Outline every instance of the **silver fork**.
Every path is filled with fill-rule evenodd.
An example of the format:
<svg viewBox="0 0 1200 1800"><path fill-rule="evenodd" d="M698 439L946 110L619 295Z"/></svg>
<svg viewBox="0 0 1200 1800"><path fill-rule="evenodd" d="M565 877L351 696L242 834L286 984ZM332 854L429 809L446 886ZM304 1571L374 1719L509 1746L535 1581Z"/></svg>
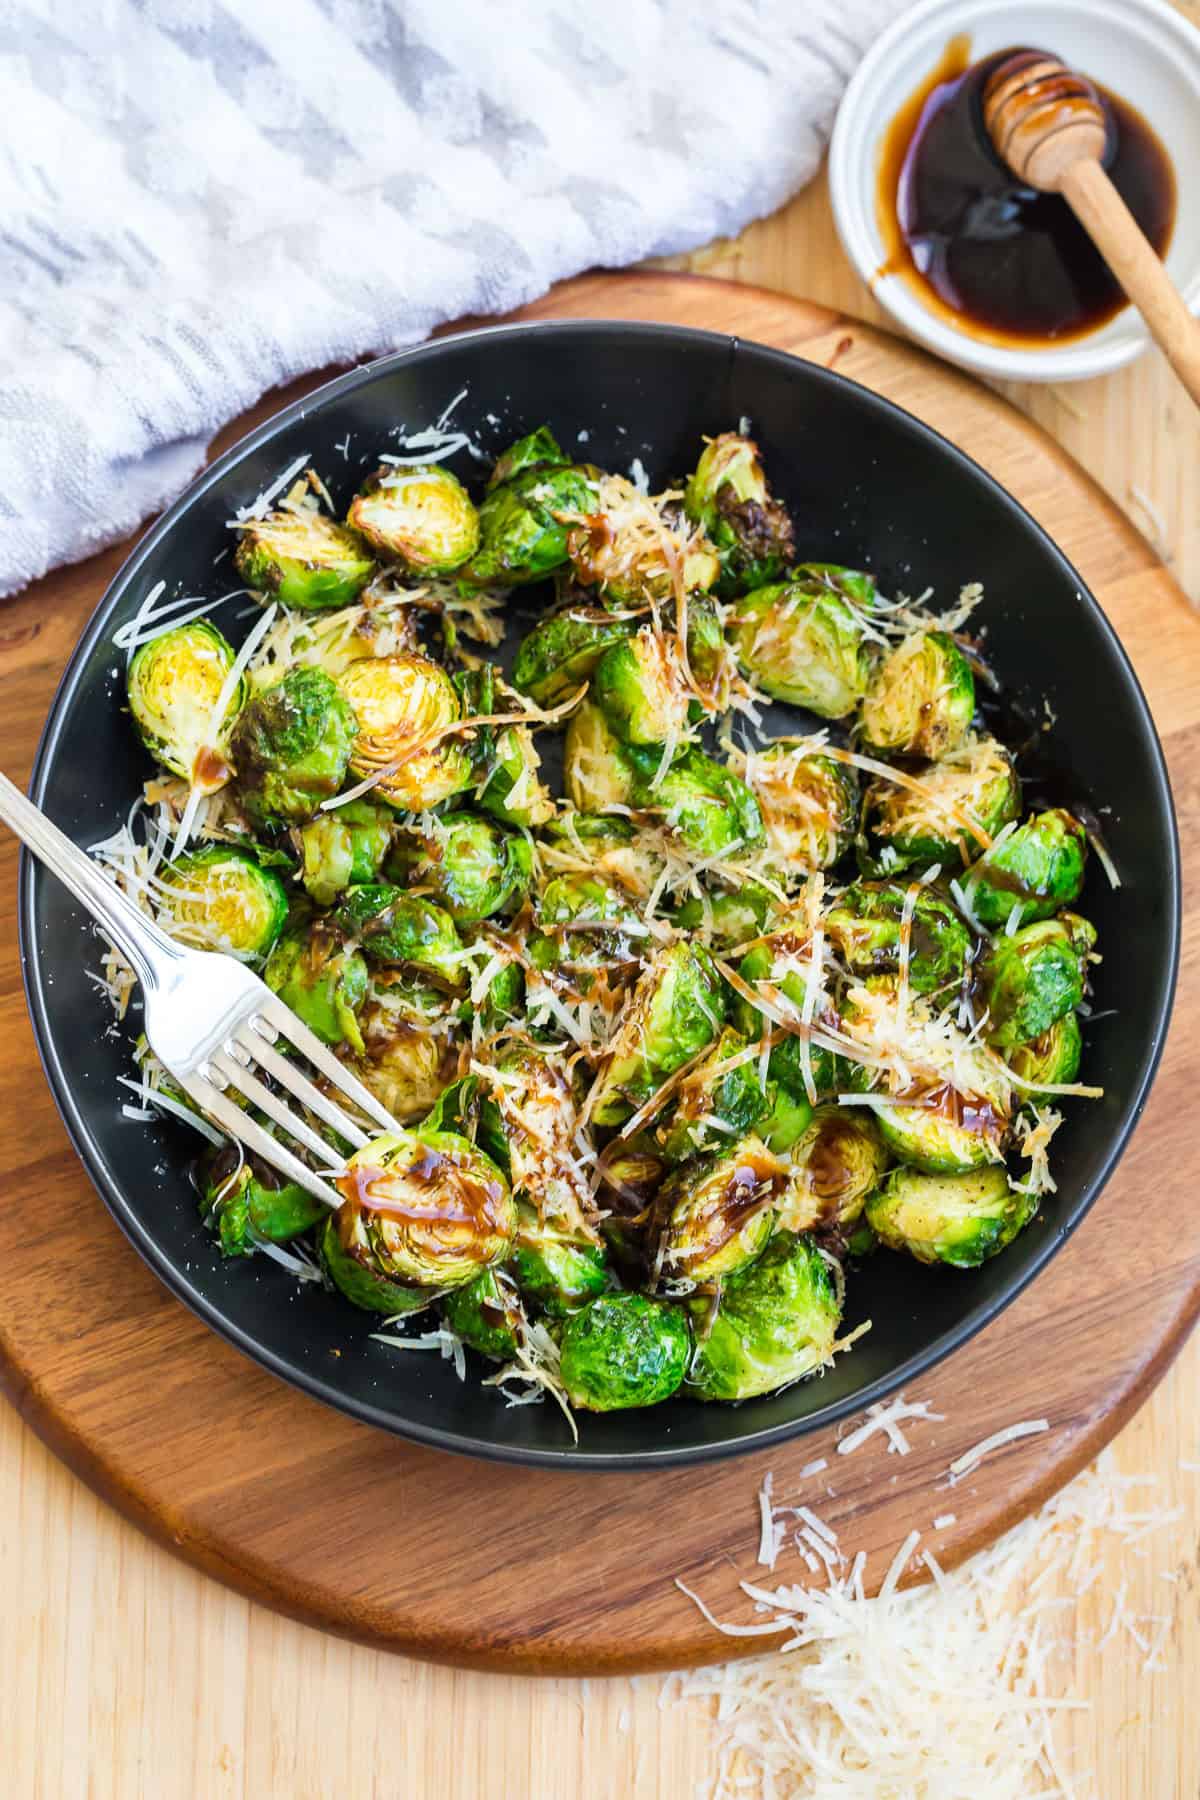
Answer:
<svg viewBox="0 0 1200 1800"><path fill-rule="evenodd" d="M357 1149L369 1141L369 1134L275 1047L282 1037L344 1096L388 1133L401 1128L372 1094L258 977L232 956L185 947L162 932L8 778L0 772L0 818L85 907L135 971L143 990L145 1031L150 1048L183 1091L224 1132L332 1208L341 1205L341 1194L227 1097L233 1089L321 1161L322 1170L337 1169L345 1158L258 1078L262 1070Z"/></svg>

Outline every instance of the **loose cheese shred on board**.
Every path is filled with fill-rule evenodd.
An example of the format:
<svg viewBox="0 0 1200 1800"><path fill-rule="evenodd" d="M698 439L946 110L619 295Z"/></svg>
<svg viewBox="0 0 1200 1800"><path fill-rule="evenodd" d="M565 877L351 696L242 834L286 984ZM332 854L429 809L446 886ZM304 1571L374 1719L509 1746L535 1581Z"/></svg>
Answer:
<svg viewBox="0 0 1200 1800"><path fill-rule="evenodd" d="M987 1455L1013 1442L1032 1435L1043 1433L1049 1430L1049 1422L1044 1419L1016 1423L992 1434L953 1461L948 1472L954 1480L973 1471Z"/></svg>
<svg viewBox="0 0 1200 1800"><path fill-rule="evenodd" d="M916 1419L941 1422L944 1416L933 1412L927 1402L908 1403L902 1393L889 1402L875 1404L868 1408L865 1421L837 1442L838 1455L850 1455L876 1434L882 1432L887 1434L889 1454L894 1452L903 1456L911 1452L911 1446L900 1427L902 1422Z"/></svg>

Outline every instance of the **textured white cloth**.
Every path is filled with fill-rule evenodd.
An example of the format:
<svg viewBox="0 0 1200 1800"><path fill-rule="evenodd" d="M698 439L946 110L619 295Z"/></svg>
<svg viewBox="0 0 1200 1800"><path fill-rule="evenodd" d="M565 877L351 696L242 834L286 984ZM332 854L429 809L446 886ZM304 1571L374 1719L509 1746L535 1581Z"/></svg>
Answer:
<svg viewBox="0 0 1200 1800"><path fill-rule="evenodd" d="M0 0L0 594L124 535L187 485L216 429L270 388L311 369L418 341L444 319L504 311L589 265L615 266L704 243L772 210L813 174L839 97L858 57L903 0L336 0Z"/></svg>

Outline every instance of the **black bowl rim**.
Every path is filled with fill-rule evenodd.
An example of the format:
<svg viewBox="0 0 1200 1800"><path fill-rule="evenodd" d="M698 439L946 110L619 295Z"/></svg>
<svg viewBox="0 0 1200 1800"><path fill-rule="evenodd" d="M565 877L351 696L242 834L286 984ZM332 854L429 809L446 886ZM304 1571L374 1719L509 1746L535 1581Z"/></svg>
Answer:
<svg viewBox="0 0 1200 1800"><path fill-rule="evenodd" d="M1168 957L1148 1049L1118 1130L1096 1178L1022 1273L998 1295L971 1308L958 1324L867 1388L804 1417L713 1445L660 1447L633 1453L524 1447L399 1419L394 1412L342 1394L333 1384L289 1362L225 1319L138 1223L98 1152L63 1071L47 1015L44 970L33 923L36 895L34 858L23 849L19 880L18 924L24 987L40 1059L63 1123L85 1169L120 1229L167 1288L225 1341L287 1383L349 1417L438 1450L495 1461L570 1471L584 1469L623 1473L704 1463L750 1454L830 1426L888 1397L944 1360L980 1332L1023 1292L1078 1227L1110 1178L1138 1121L1159 1065L1174 1002L1180 953L1181 880L1178 827L1162 744L1132 663L1099 602L1053 539L1001 483L934 428L863 384L773 346L721 332L655 321L581 319L522 321L453 333L386 355L338 375L293 403L237 442L199 475L140 541L107 586L60 679L40 738L30 779L30 796L40 805L80 674L116 600L196 501L240 461L329 400L376 381L406 363L449 355L464 341L502 341L541 336L658 337L662 342L722 345L732 357L745 350L827 387L852 389L873 408L984 484L1034 533L1046 555L1069 577L1113 654L1116 669L1132 695L1152 755L1155 806L1166 815L1170 880L1167 909Z"/></svg>

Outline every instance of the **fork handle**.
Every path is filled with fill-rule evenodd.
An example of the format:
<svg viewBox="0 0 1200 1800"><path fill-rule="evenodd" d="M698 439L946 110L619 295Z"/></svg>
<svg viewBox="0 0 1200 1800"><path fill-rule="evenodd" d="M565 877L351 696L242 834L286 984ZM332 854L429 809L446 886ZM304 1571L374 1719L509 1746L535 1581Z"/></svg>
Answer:
<svg viewBox="0 0 1200 1800"><path fill-rule="evenodd" d="M181 949L132 903L99 869L7 776L0 772L0 817L36 857L49 869L90 913L134 969L146 990L165 986L170 970L182 960Z"/></svg>

